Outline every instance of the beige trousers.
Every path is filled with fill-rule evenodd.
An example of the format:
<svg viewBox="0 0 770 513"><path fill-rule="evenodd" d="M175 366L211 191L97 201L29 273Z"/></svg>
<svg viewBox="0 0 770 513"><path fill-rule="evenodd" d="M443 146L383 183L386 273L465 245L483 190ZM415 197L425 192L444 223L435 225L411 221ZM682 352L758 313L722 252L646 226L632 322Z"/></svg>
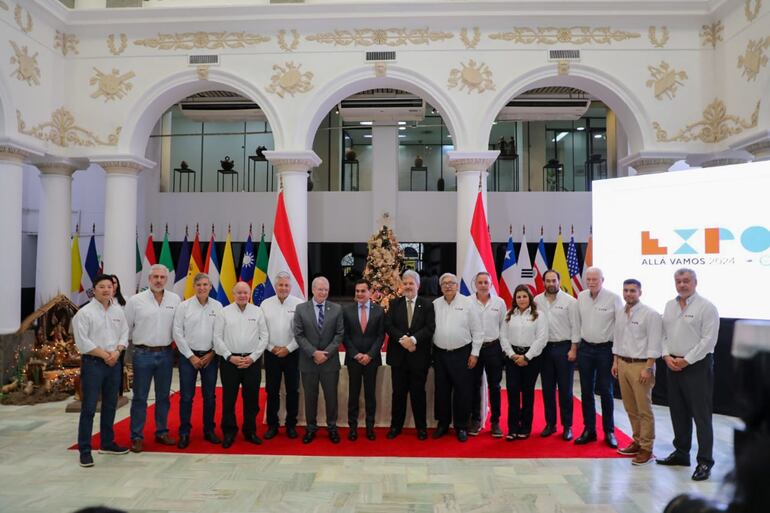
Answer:
<svg viewBox="0 0 770 513"><path fill-rule="evenodd" d="M654 374L646 384L641 384L639 381L642 371L646 366L646 362L636 362L628 363L619 358L618 363L618 375L623 403L629 418L633 432L633 440L644 450L652 451L655 434L655 425L652 407L651 393L655 381Z"/></svg>

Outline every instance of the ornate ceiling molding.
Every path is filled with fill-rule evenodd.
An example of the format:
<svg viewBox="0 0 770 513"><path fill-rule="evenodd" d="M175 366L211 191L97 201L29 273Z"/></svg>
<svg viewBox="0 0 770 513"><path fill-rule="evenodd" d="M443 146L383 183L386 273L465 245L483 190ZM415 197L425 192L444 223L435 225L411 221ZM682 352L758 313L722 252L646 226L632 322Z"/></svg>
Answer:
<svg viewBox="0 0 770 513"><path fill-rule="evenodd" d="M764 52L770 48L770 36L757 40L749 40L745 51L743 55L739 55L737 61L737 67L742 69L742 75L749 81L755 80L761 69L768 64L768 57Z"/></svg>
<svg viewBox="0 0 770 513"><path fill-rule="evenodd" d="M132 70L121 75L118 69L113 69L111 73L107 74L94 67L94 74L89 81L90 85L97 85L97 90L91 93L90 97L96 99L103 96L106 102L121 99L126 96L133 86L129 81L136 76Z"/></svg>
<svg viewBox="0 0 770 513"><path fill-rule="evenodd" d="M75 34L64 33L57 30L54 39L54 49L60 49L62 55L66 57L70 53L79 54L77 47L79 40Z"/></svg>
<svg viewBox="0 0 770 513"><path fill-rule="evenodd" d="M124 33L120 33L117 38L120 44L116 45L116 34L110 34L107 38L106 43L109 50L112 55L116 56L120 55L124 52L127 47L128 41L127 35Z"/></svg>
<svg viewBox="0 0 770 513"><path fill-rule="evenodd" d="M77 125L73 114L64 107L61 107L52 113L51 120L28 128L22 117L21 112L17 110L17 124L18 132L27 135L34 137L42 141L50 142L58 146L65 147L75 146L90 147L99 145L114 146L118 145L121 127L117 127L113 133L108 135L106 141L91 131Z"/></svg>
<svg viewBox="0 0 770 513"><path fill-rule="evenodd" d="M475 49L480 41L481 33L479 27L473 27L472 30L473 34L471 38L468 35L468 28L463 27L460 32L459 36L466 49Z"/></svg>
<svg viewBox="0 0 770 513"><path fill-rule="evenodd" d="M32 31L33 27L33 21L32 17L30 13L27 9L22 8L21 5L17 4L14 11L14 19L17 25L23 32L28 34ZM26 15L26 18L23 16Z"/></svg>
<svg viewBox="0 0 770 513"><path fill-rule="evenodd" d="M656 120L652 125L656 132L656 138L658 142L689 142L697 140L706 143L718 143L734 135L742 133L744 130L753 128L757 126L760 106L760 101L757 101L756 106L749 119L744 119L739 116L728 114L724 102L717 98L704 109L702 119L687 125L671 137Z"/></svg>
<svg viewBox="0 0 770 513"><path fill-rule="evenodd" d="M724 27L720 19L708 25L703 25L699 34L701 39L701 46L711 46L714 50L719 42L723 42L723 35Z"/></svg>
<svg viewBox="0 0 770 513"><path fill-rule="evenodd" d="M583 26L561 27L548 26L535 28L527 27L515 27L510 31L489 34L489 39L507 41L522 44L541 44L550 45L567 43L576 45L589 44L608 44L642 37L639 33L616 30L609 27L595 27Z"/></svg>
<svg viewBox="0 0 770 513"><path fill-rule="evenodd" d="M38 52L33 55L29 55L27 46L19 47L15 42L9 41L14 51L15 55L10 58L10 63L17 66L12 75L21 81L25 81L30 86L40 84L40 71L37 61Z"/></svg>
<svg viewBox="0 0 770 513"><path fill-rule="evenodd" d="M762 4L762 0L745 0L744 7L744 13L747 21L751 22L756 19L761 9Z"/></svg>
<svg viewBox="0 0 770 513"><path fill-rule="evenodd" d="M654 26L650 26L648 30L648 38L650 42L654 47L659 48L664 48L669 40L670 36L667 26L660 26L660 38L657 32L658 28Z"/></svg>
<svg viewBox="0 0 770 513"><path fill-rule="evenodd" d="M462 69L451 69L448 80L448 89L459 88L459 92L466 89L469 95L473 90L480 94L489 90L495 90L495 86L492 75L492 72L485 63L476 63L475 59L471 59L466 63L460 63Z"/></svg>
<svg viewBox="0 0 770 513"><path fill-rule="evenodd" d="M134 41L134 45L161 50L220 49L226 48L233 49L247 47L265 43L270 41L270 37L246 32L206 32L201 31L197 32L191 32L168 34L160 34L155 38L142 39Z"/></svg>
<svg viewBox="0 0 770 513"><path fill-rule="evenodd" d="M271 76L271 84L267 86L266 91L277 95L282 98L287 94L293 96L297 93L304 93L312 89L312 80L314 76L312 72L300 72L301 64L296 64L292 62L286 62L283 66L276 63L272 68L276 73Z"/></svg>
<svg viewBox="0 0 770 513"><path fill-rule="evenodd" d="M654 95L657 100L661 100L665 97L672 99L675 97L679 87L684 85L682 81L688 78L686 71L677 71L666 62L662 60L658 66L648 66L651 77L646 83L646 87L653 87Z"/></svg>
<svg viewBox="0 0 770 513"><path fill-rule="evenodd" d="M298 47L300 40L300 35L298 31L294 29L290 31L292 38L290 44L287 40L287 31L283 29L278 31L277 38L278 43L279 47L285 52L291 52L295 51Z"/></svg>
<svg viewBox="0 0 770 513"><path fill-rule="evenodd" d="M394 47L412 45L428 45L433 42L445 41L454 37L451 32L433 31L426 27L417 29L399 28L376 29L370 28L347 30L336 30L329 32L314 34L306 36L305 40L325 44L332 44L336 46L358 46L367 47L375 45Z"/></svg>

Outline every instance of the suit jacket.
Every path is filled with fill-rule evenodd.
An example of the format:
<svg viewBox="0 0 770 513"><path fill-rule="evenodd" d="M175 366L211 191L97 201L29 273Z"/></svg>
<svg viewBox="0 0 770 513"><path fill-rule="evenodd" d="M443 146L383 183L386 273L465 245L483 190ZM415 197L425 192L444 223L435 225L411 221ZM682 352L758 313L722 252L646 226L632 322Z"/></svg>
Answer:
<svg viewBox="0 0 770 513"><path fill-rule="evenodd" d="M426 368L430 366L431 357L432 337L435 330L435 316L432 302L424 297L418 296L415 302L411 327L407 322L407 305L405 296L392 301L386 316L385 325L389 340L387 351L387 363L392 366L408 365L415 368ZM403 336L413 336L417 341L416 350L413 354L403 348L398 341Z"/></svg>
<svg viewBox="0 0 770 513"><path fill-rule="evenodd" d="M384 323L385 313L382 307L372 302L370 304L369 316L365 332L361 331L359 307L358 302L343 307L344 331L344 344L346 349L345 364L349 365L359 353L366 353L372 360L369 365L382 365L381 350L384 340Z"/></svg>
<svg viewBox="0 0 770 513"><path fill-rule="evenodd" d="M334 371L340 369L339 356L339 346L342 341L344 329L341 305L327 301L325 304L323 329L319 333L312 299L296 306L294 318L294 331L295 339L299 346L299 371L307 373L317 373ZM328 360L320 365L316 364L313 359L313 353L317 350L328 351Z"/></svg>

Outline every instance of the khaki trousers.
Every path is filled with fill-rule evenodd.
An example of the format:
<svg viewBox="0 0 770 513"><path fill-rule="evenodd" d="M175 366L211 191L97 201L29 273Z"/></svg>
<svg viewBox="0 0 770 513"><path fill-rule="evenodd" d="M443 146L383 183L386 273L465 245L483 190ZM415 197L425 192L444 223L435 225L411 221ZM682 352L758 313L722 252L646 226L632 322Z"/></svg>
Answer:
<svg viewBox="0 0 770 513"><path fill-rule="evenodd" d="M618 363L618 379L620 384L622 400L630 421L633 432L633 439L641 448L652 452L655 435L655 425L652 407L651 392L655 382L654 374L645 385L639 382L642 370L646 367L646 362L636 362L628 363L619 358Z"/></svg>

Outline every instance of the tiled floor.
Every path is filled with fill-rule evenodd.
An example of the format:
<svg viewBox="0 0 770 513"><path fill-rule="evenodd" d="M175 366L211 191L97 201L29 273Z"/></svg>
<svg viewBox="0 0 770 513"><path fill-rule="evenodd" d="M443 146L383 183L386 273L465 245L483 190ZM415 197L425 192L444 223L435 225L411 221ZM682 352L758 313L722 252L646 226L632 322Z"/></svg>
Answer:
<svg viewBox="0 0 770 513"><path fill-rule="evenodd" d="M75 441L78 415L64 413L65 402L20 407L0 406L0 512L17 513L70 512L88 505L102 504L134 512L325 512L388 513L392 512L643 513L660 512L672 497L685 491L714 496L719 492L721 478L732 466L732 431L738 420L715 415L715 458L717 462L712 480L697 484L690 479L691 469L657 466L633 467L627 459L543 459L531 460L367 458L184 455L148 453L119 456L94 455L96 466L86 470L77 465L77 453L65 449ZM657 440L656 453L661 457L670 453L672 433L667 408L656 407ZM619 428L630 431L621 401L616 401L616 422ZM127 417L129 407L120 408L118 418Z"/></svg>

